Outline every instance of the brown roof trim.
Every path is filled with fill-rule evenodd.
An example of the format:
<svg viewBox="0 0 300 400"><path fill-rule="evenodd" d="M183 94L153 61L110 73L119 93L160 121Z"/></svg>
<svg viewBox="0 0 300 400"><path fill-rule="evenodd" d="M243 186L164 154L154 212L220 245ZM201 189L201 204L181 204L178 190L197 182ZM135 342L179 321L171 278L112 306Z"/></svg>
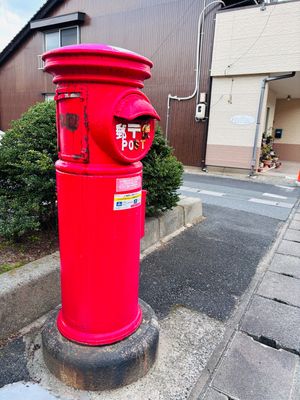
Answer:
<svg viewBox="0 0 300 400"><path fill-rule="evenodd" d="M75 13L71 13L57 16L56 17L44 18L32 21L30 24L30 28L33 29L46 29L52 27L59 26L76 22L83 22L86 14L81 12L73 12Z"/></svg>
<svg viewBox="0 0 300 400"><path fill-rule="evenodd" d="M57 6L66 0L48 0L37 12L23 28L2 51L0 54L0 67L7 59L18 47L26 38L32 34L32 30L30 28L30 24L32 21L46 17L48 13L54 9Z"/></svg>

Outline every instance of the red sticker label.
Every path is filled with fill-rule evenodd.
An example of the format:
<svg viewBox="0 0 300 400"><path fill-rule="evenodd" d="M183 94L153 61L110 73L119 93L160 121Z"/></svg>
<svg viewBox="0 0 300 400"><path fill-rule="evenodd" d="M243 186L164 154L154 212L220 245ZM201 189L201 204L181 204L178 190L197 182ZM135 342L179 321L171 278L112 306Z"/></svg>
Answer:
<svg viewBox="0 0 300 400"><path fill-rule="evenodd" d="M139 189L142 185L142 177L140 176L133 176L135 177L125 178L117 178L116 183L116 191L119 192L132 190Z"/></svg>

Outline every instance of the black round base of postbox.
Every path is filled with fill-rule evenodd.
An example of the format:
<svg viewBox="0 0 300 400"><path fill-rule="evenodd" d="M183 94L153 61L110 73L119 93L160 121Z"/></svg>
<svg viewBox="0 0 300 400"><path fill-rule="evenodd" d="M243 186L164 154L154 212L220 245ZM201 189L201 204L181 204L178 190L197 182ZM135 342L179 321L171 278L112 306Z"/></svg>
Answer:
<svg viewBox="0 0 300 400"><path fill-rule="evenodd" d="M154 312L149 305L140 300L140 305L143 312L143 321L137 331L127 338L114 344L103 346L88 346L69 341L61 335L56 326L56 321L58 310L52 313L46 322L42 332L43 354L45 362L49 370L59 379L66 384L75 388L85 390L108 390L118 388L129 384L144 376L150 369L154 363L157 355L159 336L159 331L157 319Z"/></svg>

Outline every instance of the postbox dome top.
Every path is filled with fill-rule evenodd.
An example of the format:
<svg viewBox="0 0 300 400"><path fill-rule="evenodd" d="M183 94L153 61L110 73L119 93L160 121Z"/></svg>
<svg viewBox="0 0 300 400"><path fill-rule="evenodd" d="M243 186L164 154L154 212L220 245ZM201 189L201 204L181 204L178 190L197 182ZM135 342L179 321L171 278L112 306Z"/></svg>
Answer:
<svg viewBox="0 0 300 400"><path fill-rule="evenodd" d="M143 81L151 77L150 69L154 65L149 59L134 52L121 48L104 44L88 43L75 45L67 46L51 50L43 54L42 58L45 62L44 70L50 73L54 76L53 83L73 80L77 81L81 80L106 81L119 81L130 86L134 86L143 87Z"/></svg>
<svg viewBox="0 0 300 400"><path fill-rule="evenodd" d="M146 63L152 68L153 64L149 59L134 52L123 48L118 47L105 44L91 43L84 43L82 44L66 46L51 50L47 52L43 55L43 59L51 55L57 54L57 55L66 53L70 54L74 54L78 55L83 54L105 55L109 55L121 58L126 58L135 60Z"/></svg>

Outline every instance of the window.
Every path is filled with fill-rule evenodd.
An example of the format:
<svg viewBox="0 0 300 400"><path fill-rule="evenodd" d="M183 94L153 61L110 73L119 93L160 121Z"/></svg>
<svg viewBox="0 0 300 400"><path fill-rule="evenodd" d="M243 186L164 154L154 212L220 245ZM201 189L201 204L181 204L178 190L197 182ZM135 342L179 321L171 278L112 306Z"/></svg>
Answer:
<svg viewBox="0 0 300 400"><path fill-rule="evenodd" d="M44 33L45 42L44 43L45 51L48 51L56 48L79 43L79 26L72 27L62 28L56 30L50 31Z"/></svg>
<svg viewBox="0 0 300 400"><path fill-rule="evenodd" d="M45 33L45 50L47 51L56 48L60 47L59 32L60 31L54 31L56 32L51 32Z"/></svg>
<svg viewBox="0 0 300 400"><path fill-rule="evenodd" d="M43 93L44 97L45 102L46 101L49 101L54 100L55 93Z"/></svg>
<svg viewBox="0 0 300 400"><path fill-rule="evenodd" d="M74 44L76 44L79 42L78 39L77 27L72 27L74 28L62 29L61 32L61 46L66 46Z"/></svg>

